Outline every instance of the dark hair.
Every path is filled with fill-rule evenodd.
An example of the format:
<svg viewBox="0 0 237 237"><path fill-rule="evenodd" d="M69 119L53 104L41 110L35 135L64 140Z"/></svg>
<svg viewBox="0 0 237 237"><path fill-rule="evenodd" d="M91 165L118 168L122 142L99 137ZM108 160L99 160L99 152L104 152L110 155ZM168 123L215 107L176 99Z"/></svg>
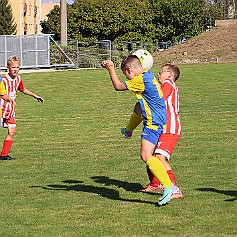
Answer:
<svg viewBox="0 0 237 237"><path fill-rule="evenodd" d="M121 70L124 71L127 67L128 66L141 67L141 63L139 59L136 55L127 55L129 56L125 57L121 63Z"/></svg>
<svg viewBox="0 0 237 237"><path fill-rule="evenodd" d="M162 66L165 67L166 67L174 73L174 81L178 80L178 79L180 76L180 68L179 70L178 66L170 64L166 64Z"/></svg>

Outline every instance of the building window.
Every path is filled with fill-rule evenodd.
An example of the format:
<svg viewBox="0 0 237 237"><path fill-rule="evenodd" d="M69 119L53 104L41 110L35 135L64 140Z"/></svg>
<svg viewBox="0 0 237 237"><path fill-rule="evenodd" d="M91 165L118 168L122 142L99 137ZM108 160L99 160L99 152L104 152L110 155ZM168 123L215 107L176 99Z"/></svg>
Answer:
<svg viewBox="0 0 237 237"><path fill-rule="evenodd" d="M34 6L34 17L36 17L37 13L37 6Z"/></svg>
<svg viewBox="0 0 237 237"><path fill-rule="evenodd" d="M25 23L24 26L24 35L26 35L28 31L28 24Z"/></svg>
<svg viewBox="0 0 237 237"><path fill-rule="evenodd" d="M35 34L39 33L38 32L38 25L36 23L35 28Z"/></svg>
<svg viewBox="0 0 237 237"><path fill-rule="evenodd" d="M27 10L27 5L28 4L24 3L23 8L23 15L26 16Z"/></svg>

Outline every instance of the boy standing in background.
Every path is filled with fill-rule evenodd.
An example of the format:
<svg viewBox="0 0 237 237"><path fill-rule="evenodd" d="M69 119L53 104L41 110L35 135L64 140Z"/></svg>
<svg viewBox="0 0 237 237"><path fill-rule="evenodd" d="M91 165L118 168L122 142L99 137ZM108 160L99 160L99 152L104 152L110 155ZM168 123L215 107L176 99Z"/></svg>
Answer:
<svg viewBox="0 0 237 237"><path fill-rule="evenodd" d="M3 77L3 82L5 86L7 96L14 102L12 103L8 102L1 99L2 113L2 119L1 123L3 127L8 129L8 134L6 135L0 155L0 160L12 160L15 158L13 158L8 155L10 151L13 142L13 138L16 133L16 122L15 115L16 95L17 91L23 92L23 93L33 97L40 102L44 102L43 98L26 89L21 78L18 74L20 69L20 59L16 56L10 56L8 59L7 64L8 74Z"/></svg>

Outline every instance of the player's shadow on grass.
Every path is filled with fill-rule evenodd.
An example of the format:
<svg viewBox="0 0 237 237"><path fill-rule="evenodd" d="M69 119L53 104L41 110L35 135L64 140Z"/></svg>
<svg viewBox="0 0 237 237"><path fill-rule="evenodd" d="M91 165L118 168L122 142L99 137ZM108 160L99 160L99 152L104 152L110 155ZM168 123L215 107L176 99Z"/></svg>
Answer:
<svg viewBox="0 0 237 237"><path fill-rule="evenodd" d="M102 187L98 187L84 184L82 181L76 180L63 180L65 181L61 181L66 184L64 185L55 185L51 184L46 186L29 186L32 188L42 188L47 190L62 191L75 191L80 192L93 193L103 197L106 198L114 200L130 202L138 203L142 203L156 205L156 203L154 202L147 201L136 199L127 199L120 197L119 192L116 190Z"/></svg>
<svg viewBox="0 0 237 237"><path fill-rule="evenodd" d="M116 179L112 179L108 177L104 176L92 176L91 179L93 179L96 183L105 184L106 186L110 186L113 185L119 187L117 188L122 188L127 191L136 193L141 191L138 191L144 188L140 183L130 183L122 181ZM146 192L146 194L157 196L157 192Z"/></svg>
<svg viewBox="0 0 237 237"><path fill-rule="evenodd" d="M222 194L233 197L234 198L224 200L224 201L228 201L231 202L236 200L237 198L237 191L233 190L220 190L213 188L199 188L195 190L209 192L213 192L217 193Z"/></svg>
<svg viewBox="0 0 237 237"><path fill-rule="evenodd" d="M104 176L92 176L91 179L92 179L97 183L103 184L107 186L111 186L113 185L119 187L117 188L122 188L127 191L134 192L140 192L138 191L144 188L140 183L132 183L121 181ZM152 192L154 193L148 192L146 194L154 195L157 196L157 192Z"/></svg>
<svg viewBox="0 0 237 237"><path fill-rule="evenodd" d="M117 188L122 188L127 191L133 192L137 192L144 187L139 183L132 183L121 181L104 176L93 176L89 178L93 179L96 183L104 184L106 186L111 186L113 185L119 187Z"/></svg>

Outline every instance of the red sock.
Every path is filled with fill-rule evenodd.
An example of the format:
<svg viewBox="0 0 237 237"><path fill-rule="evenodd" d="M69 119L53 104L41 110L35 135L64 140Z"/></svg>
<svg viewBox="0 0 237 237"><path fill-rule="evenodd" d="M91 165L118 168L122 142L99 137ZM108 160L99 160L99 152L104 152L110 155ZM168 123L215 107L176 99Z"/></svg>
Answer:
<svg viewBox="0 0 237 237"><path fill-rule="evenodd" d="M167 173L170 178L171 182L175 184L176 186L176 182L175 177L172 171L173 170L167 170Z"/></svg>
<svg viewBox="0 0 237 237"><path fill-rule="evenodd" d="M7 156L11 148L13 141L11 140L4 140L3 147L2 146L1 156Z"/></svg>
<svg viewBox="0 0 237 237"><path fill-rule="evenodd" d="M147 172L150 182L150 184L154 186L158 186L160 183L157 179L152 173L148 167L147 168Z"/></svg>

